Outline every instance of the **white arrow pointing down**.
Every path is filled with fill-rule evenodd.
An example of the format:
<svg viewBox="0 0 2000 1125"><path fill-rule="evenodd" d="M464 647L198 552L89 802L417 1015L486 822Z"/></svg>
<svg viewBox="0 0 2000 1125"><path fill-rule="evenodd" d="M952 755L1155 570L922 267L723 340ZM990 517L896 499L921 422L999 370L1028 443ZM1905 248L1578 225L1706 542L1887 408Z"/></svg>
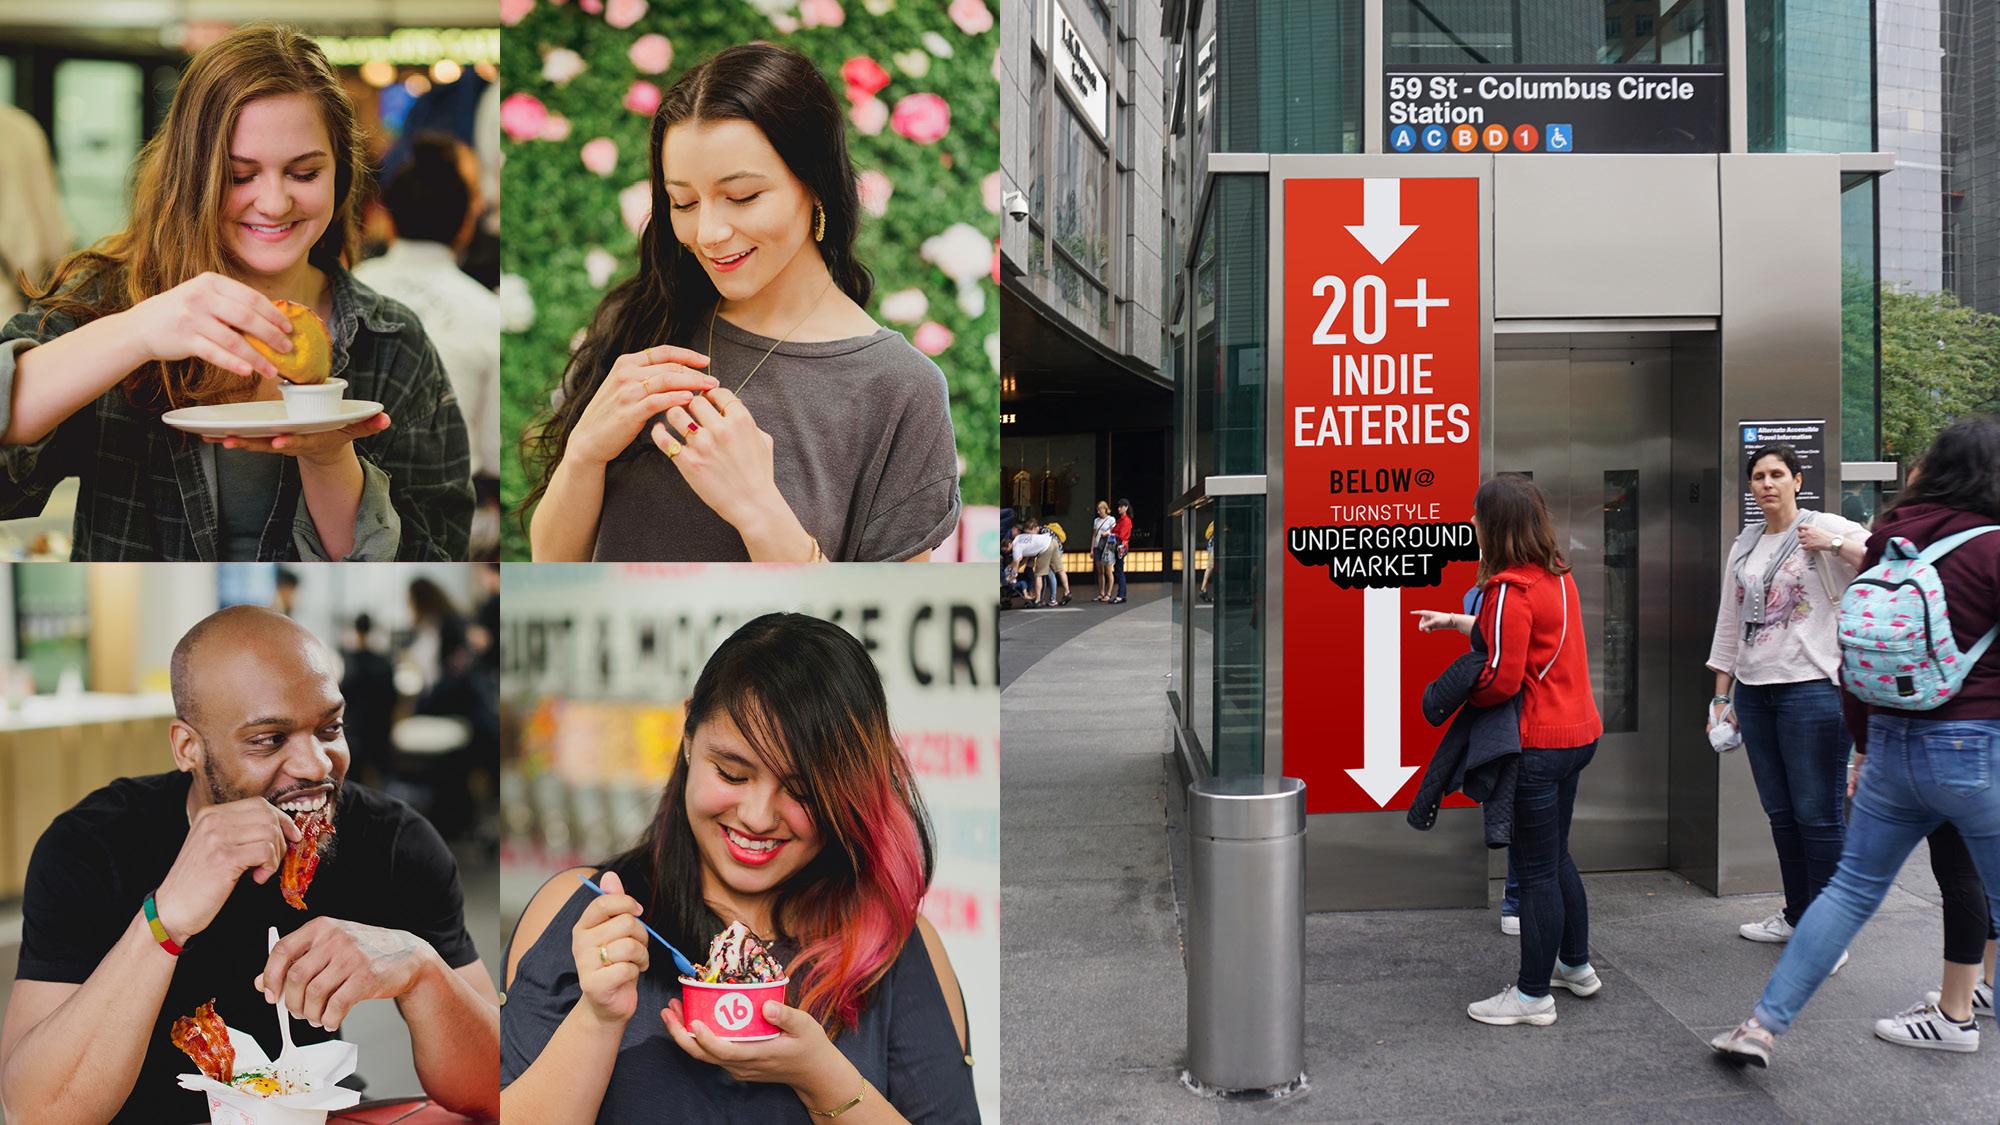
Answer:
<svg viewBox="0 0 2000 1125"><path fill-rule="evenodd" d="M1365 178L1364 182L1364 211L1362 225L1347 225L1345 229L1380 263L1385 263L1419 227L1400 223L1400 180L1393 178Z"/></svg>
<svg viewBox="0 0 2000 1125"><path fill-rule="evenodd" d="M1386 807L1419 767L1401 765L1402 674L1400 656L1402 601L1400 588L1370 588L1363 591L1363 653L1362 693L1364 766L1344 771L1381 807Z"/></svg>

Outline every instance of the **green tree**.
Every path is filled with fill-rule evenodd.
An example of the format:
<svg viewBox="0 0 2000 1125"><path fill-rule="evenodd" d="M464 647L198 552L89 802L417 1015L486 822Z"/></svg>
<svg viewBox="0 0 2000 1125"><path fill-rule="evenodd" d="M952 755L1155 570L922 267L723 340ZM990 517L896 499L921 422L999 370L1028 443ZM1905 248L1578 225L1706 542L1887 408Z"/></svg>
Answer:
<svg viewBox="0 0 2000 1125"><path fill-rule="evenodd" d="M1885 284L1881 301L1881 456L1909 464L1926 447L1938 431L1963 415L2000 408L2000 317L1965 306L1950 292L1913 291Z"/></svg>

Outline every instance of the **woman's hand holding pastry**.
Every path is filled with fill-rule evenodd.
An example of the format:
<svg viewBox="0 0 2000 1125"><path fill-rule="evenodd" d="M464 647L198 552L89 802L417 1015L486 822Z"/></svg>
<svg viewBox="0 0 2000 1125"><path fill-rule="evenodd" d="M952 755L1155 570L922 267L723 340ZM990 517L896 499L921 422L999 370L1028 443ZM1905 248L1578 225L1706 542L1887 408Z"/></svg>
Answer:
<svg viewBox="0 0 2000 1125"><path fill-rule="evenodd" d="M648 936L638 917L642 909L637 900L624 892L617 874L607 871L600 881L606 893L590 902L572 931L572 952L583 1000L591 1015L600 1021L622 1025L634 1015L637 1005L637 981L650 964Z"/></svg>
<svg viewBox="0 0 2000 1125"><path fill-rule="evenodd" d="M723 1068L739 1081L783 1084L792 1087L809 1107L824 1108L842 1103L861 1088L863 1077L832 1044L820 1024L807 1012L772 1000L764 1003L763 1017L780 1031L774 1039L745 1043L723 1038L698 1020L689 1025L679 998L674 1000L660 1013L671 1039L696 1060Z"/></svg>
<svg viewBox="0 0 2000 1125"><path fill-rule="evenodd" d="M688 349L657 344L645 351L619 356L587 405L570 435L566 454L600 465L611 462L633 442L650 419L674 407L684 406L700 393L718 386L716 379L697 369L707 367L708 357Z"/></svg>
<svg viewBox="0 0 2000 1125"><path fill-rule="evenodd" d="M125 323L126 335L144 350L144 361L200 360L249 378L277 378L277 368L249 345L244 336L253 336L280 353L292 351L290 322L271 300L241 282L210 271L145 300L116 315Z"/></svg>

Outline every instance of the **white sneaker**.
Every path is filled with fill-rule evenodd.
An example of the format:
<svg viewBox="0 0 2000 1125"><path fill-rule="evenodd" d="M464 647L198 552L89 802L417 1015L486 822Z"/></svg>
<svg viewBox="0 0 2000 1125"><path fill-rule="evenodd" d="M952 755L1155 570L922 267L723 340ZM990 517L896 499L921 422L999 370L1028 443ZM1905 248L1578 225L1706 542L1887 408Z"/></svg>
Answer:
<svg viewBox="0 0 2000 1125"><path fill-rule="evenodd" d="M1712 1049L1739 1063L1745 1063L1767 1068L1771 1061L1774 1038L1768 1030L1747 1021L1733 1030L1717 1034L1709 1042Z"/></svg>
<svg viewBox="0 0 2000 1125"><path fill-rule="evenodd" d="M1898 1045L1915 1048L1961 1052L1973 1052L1978 1050L1980 1036L1977 1029L1961 1027L1947 1018L1930 1001L1908 1009L1894 1017L1875 1021L1874 1033L1877 1038Z"/></svg>
<svg viewBox="0 0 2000 1125"><path fill-rule="evenodd" d="M1850 951L1844 949L1836 963L1829 972L1829 978L1833 975L1838 974L1843 967L1847 964L1850 958Z"/></svg>
<svg viewBox="0 0 2000 1125"><path fill-rule="evenodd" d="M1785 921L1781 911L1759 922L1744 924L1739 927L1739 933L1743 938L1760 943L1783 943L1789 941L1794 932L1794 927Z"/></svg>
<svg viewBox="0 0 2000 1125"><path fill-rule="evenodd" d="M1516 987L1510 983L1502 992L1489 999L1468 1005L1467 1012L1473 1020L1492 1025L1527 1024L1537 1026L1547 1026L1556 1022L1557 1014L1552 996L1544 996L1530 1003L1523 1001Z"/></svg>
<svg viewBox="0 0 2000 1125"><path fill-rule="evenodd" d="M1567 989L1578 997L1590 997L1601 989L1602 981L1591 965L1587 963L1579 968L1566 971L1559 960L1552 974L1551 988L1560 987Z"/></svg>
<svg viewBox="0 0 2000 1125"><path fill-rule="evenodd" d="M1501 914L1500 919L1500 929L1502 933L1511 936L1518 936L1520 932L1520 921L1517 915Z"/></svg>
<svg viewBox="0 0 2000 1125"><path fill-rule="evenodd" d="M1973 991L1972 1012L1975 1019L1980 1016L1995 1018L1996 1014L1994 1003L1994 986L1981 981L1976 983ZM1941 998L1941 993L1938 989L1925 992L1925 1002L1934 1006L1938 1004Z"/></svg>

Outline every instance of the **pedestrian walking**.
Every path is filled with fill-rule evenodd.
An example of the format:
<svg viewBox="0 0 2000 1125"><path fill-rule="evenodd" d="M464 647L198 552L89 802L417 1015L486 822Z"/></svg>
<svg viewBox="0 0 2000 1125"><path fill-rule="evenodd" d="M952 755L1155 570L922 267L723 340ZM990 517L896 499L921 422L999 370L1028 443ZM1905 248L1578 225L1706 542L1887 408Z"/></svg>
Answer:
<svg viewBox="0 0 2000 1125"><path fill-rule="evenodd" d="M1864 571L1843 600L1840 625L1845 718L1863 756L1856 772L1852 819L1835 873L1800 919L1749 1020L1710 1041L1713 1048L1741 1061L1768 1067L1776 1036L1784 1033L1840 960L1853 937L1874 913L1916 842L1947 824L1955 828L1986 894L1986 921L2000 912L2000 774L2000 653L1991 644L2000 633L2000 420L1984 416L1959 421L1942 432L1921 460L1922 471L1880 519L1862 562ZM1936 1003L1937 1017L1893 1021L1905 1035L1932 1035L1956 1050L1976 1050L1978 1033L1970 1011L1976 966L1961 965ZM1916 634L1908 622L1921 617L1924 638L1897 651L1893 642ZM1883 667L1881 652L1897 653Z"/></svg>
<svg viewBox="0 0 2000 1125"><path fill-rule="evenodd" d="M1130 514L1131 507L1129 499L1120 498L1117 503L1117 514L1112 533L1117 543L1114 563L1115 595L1111 600L1115 604L1127 601L1126 556L1129 550L1133 526Z"/></svg>
<svg viewBox="0 0 2000 1125"><path fill-rule="evenodd" d="M1478 616L1420 611L1420 629L1455 628L1468 635L1476 628L1489 655L1466 702L1488 708L1518 697L1521 752L1514 797L1511 857L1519 879L1521 952L1517 980L1492 998L1468 1005L1468 1016L1486 1024L1547 1026L1557 1020L1552 988L1564 987L1577 996L1592 996L1603 986L1588 956L1588 906L1584 887L1568 845L1579 776L1593 757L1603 726L1592 692L1577 586L1557 542L1544 496L1530 478L1503 472L1483 483L1475 495L1473 524L1480 548L1478 579L1484 593Z"/></svg>
<svg viewBox="0 0 2000 1125"><path fill-rule="evenodd" d="M1043 526L1055 541L1046 553L1046 569L1050 584L1045 605L1067 605L1072 599L1064 558L1066 550L1066 533L1059 521L1051 519ZM1042 569L1041 560L1038 560L1038 575Z"/></svg>
<svg viewBox="0 0 2000 1125"><path fill-rule="evenodd" d="M1747 525L1730 549L1707 667L1715 673L1715 692L1707 712L1710 730L1728 720L1739 729L1759 798L1768 819L1778 857L1785 902L1780 912L1738 928L1742 938L1780 944L1790 938L1800 916L1832 876L1843 846L1842 793L1849 738L1842 724L1837 676L1840 649L1836 632L1840 594L1855 576L1870 535L1865 527L1836 514L1801 510L1797 501L1803 482L1798 454L1781 442L1757 448L1747 463L1748 484L1764 520Z"/></svg>
<svg viewBox="0 0 2000 1125"><path fill-rule="evenodd" d="M1113 572L1116 566L1117 554L1112 533L1117 521L1110 515L1110 503L1105 500L1098 500L1092 526L1091 554L1098 585L1098 594L1093 600L1106 604L1113 600Z"/></svg>

